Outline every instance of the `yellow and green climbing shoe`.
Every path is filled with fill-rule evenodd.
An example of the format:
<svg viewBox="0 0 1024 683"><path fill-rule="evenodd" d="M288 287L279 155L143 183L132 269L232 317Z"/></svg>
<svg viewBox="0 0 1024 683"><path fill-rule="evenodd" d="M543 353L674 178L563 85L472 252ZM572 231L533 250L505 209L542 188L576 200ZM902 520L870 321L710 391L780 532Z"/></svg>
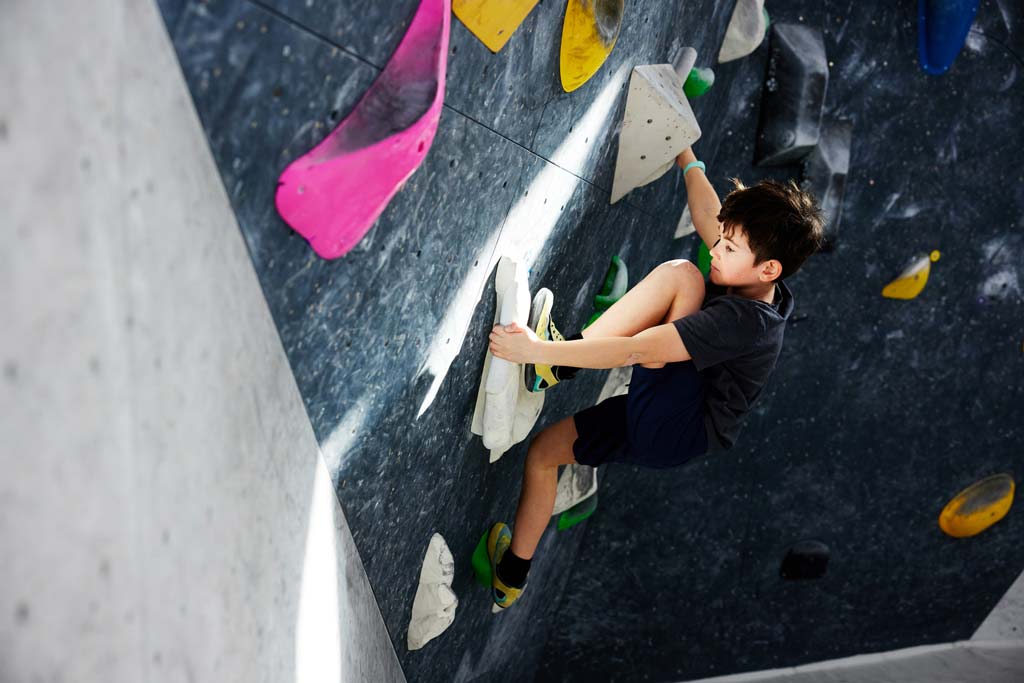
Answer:
<svg viewBox="0 0 1024 683"><path fill-rule="evenodd" d="M529 321L529 326L541 341L565 341L564 337L556 328L551 318L551 311L553 304L553 293L546 288L541 288L533 299ZM541 392L560 382L555 375L552 366L543 364L526 364L524 368L524 376L527 389L532 392Z"/></svg>
<svg viewBox="0 0 1024 683"><path fill-rule="evenodd" d="M521 595L526 587L525 583L521 588L509 587L500 580L497 571L497 565L510 545L512 536L506 524L499 522L493 525L489 533L487 545L491 568L491 574L492 598L497 608L506 609L512 605Z"/></svg>

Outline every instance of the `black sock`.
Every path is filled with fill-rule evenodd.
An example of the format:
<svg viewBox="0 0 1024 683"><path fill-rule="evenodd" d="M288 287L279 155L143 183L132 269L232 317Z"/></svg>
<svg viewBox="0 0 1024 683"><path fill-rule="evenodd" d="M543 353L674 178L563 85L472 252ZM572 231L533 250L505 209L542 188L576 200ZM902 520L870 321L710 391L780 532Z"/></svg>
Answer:
<svg viewBox="0 0 1024 683"><path fill-rule="evenodd" d="M500 580L506 585L512 588L520 588L525 585L527 574L530 568L531 560L523 559L516 556L509 547L504 553L497 566L497 573Z"/></svg>
<svg viewBox="0 0 1024 683"><path fill-rule="evenodd" d="M552 366L552 372L559 381L572 379L581 368L571 366ZM566 341L580 340L584 339L581 333L577 333L566 338Z"/></svg>

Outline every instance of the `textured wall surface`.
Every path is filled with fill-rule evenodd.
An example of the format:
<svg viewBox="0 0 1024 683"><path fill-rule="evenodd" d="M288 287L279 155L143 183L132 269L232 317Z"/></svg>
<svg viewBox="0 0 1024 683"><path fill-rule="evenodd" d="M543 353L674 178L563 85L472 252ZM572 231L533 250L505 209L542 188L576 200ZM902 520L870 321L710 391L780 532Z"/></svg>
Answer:
<svg viewBox="0 0 1024 683"><path fill-rule="evenodd" d="M948 75L928 78L916 64L915 3L795 2L768 4L774 21L802 22L823 29L830 70L825 117L852 119L854 141L838 249L814 257L790 281L797 307L776 372L731 454L664 473L611 466L602 474L599 512L580 528L544 536L525 599L510 612L494 618L468 570L469 553L489 522L513 515L525 443L491 466L469 427L493 304L493 267L500 255L514 252L531 266L531 287L554 290L556 320L565 332L579 329L612 253L623 255L635 280L663 260L693 254L695 238L671 239L685 198L678 170L610 207L607 202L628 73L635 64L666 62L685 44L697 47L701 66L717 53L733 3L629 1L622 34L608 62L586 86L567 96L558 85L558 47L564 2L542 1L501 53L495 56L453 20L446 105L429 157L352 254L335 261L322 261L276 215L272 201L277 175L347 114L399 41L416 2L162 1L161 8L390 634L410 680L680 679L781 666L970 637L1024 566L1016 513L976 540L955 541L940 534L935 519L948 498L979 477L1021 465L1021 263L1024 192L1020 168L1024 14L1009 0L983 2L966 48ZM800 168L755 169L751 164L767 56L765 45L749 57L716 68L718 83L693 106L705 133L695 147L720 192L729 178L798 177ZM459 613L451 629L417 653L404 652L405 630L423 552L432 532L443 533L455 557ZM777 572L787 546L806 537L822 540L833 549L829 574L817 582L783 583ZM884 300L879 293L913 254L936 249L943 253L923 294L914 301ZM595 401L606 373L592 372L551 393L538 429Z"/></svg>

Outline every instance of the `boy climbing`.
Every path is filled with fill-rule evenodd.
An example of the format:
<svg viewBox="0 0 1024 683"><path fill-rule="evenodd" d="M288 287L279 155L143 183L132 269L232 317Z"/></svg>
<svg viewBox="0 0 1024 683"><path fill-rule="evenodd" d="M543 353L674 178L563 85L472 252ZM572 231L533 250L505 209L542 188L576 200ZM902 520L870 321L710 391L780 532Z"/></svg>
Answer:
<svg viewBox="0 0 1024 683"><path fill-rule="evenodd" d="M575 463L595 467L611 461L656 468L675 467L703 454L732 448L742 426L741 418L751 408L771 374L781 350L785 323L794 308L793 296L783 279L793 274L823 243L822 219L814 200L794 183L764 181L748 189L738 182L722 203L689 148L676 158L683 170L691 216L697 232L710 249L712 260L707 282L694 263L681 259L660 264L582 333L563 339L549 319L535 329L496 325L490 335L490 351L497 357L527 365L527 376L546 378L535 386L545 389L571 377L581 368L605 369L633 364L629 393L608 399L547 427L531 441L525 465L522 489L512 534L504 523L494 524L488 537L494 603L506 609L522 595L532 557L553 511L559 466Z"/></svg>

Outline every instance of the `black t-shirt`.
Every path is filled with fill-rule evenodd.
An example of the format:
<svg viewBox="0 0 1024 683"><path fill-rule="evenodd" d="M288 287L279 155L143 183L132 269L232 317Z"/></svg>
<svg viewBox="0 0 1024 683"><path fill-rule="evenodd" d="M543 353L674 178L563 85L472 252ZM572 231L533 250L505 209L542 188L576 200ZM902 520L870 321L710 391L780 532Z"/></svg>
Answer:
<svg viewBox="0 0 1024 683"><path fill-rule="evenodd" d="M741 418L753 405L773 370L782 347L785 323L794 309L793 296L785 282L777 282L773 304L726 293L728 289L707 280L706 295L700 312L673 321L697 369L705 378L705 416L710 452L733 447L742 426Z"/></svg>

